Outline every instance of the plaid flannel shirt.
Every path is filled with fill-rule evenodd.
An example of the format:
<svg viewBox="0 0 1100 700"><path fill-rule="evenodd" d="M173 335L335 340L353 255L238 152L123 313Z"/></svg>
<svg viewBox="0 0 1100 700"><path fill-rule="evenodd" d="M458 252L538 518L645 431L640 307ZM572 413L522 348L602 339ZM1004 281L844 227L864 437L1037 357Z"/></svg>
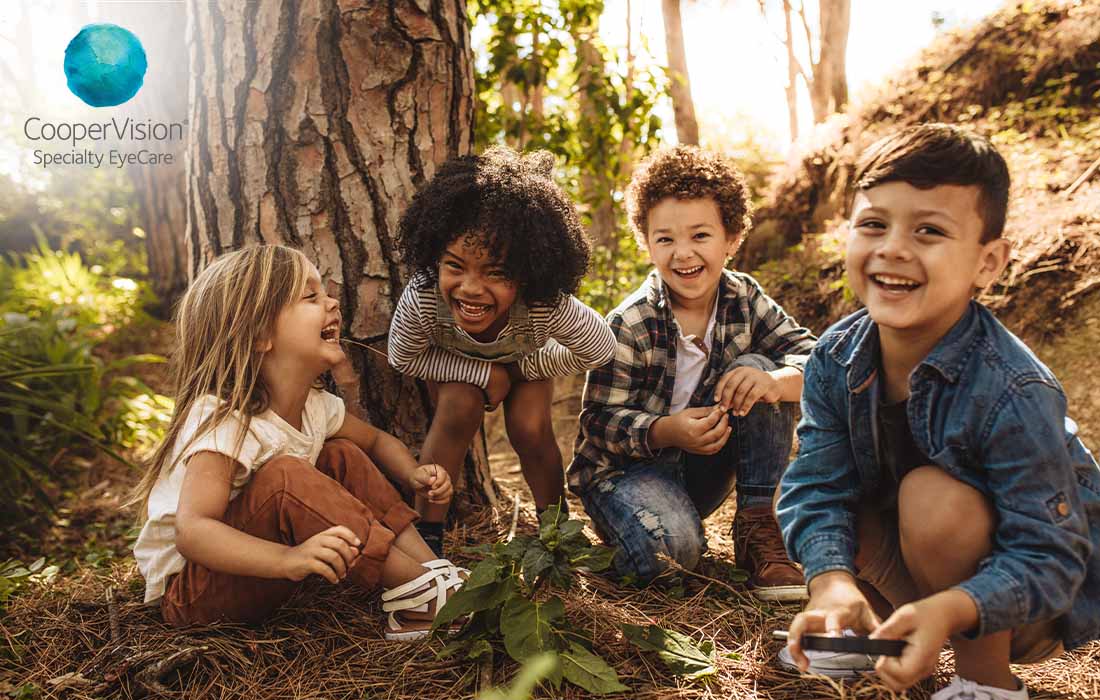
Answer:
<svg viewBox="0 0 1100 700"><path fill-rule="evenodd" d="M666 448L656 453L648 447L648 430L657 419L668 414L675 380L677 326L665 287L655 269L641 286L608 315L607 320L617 339L615 354L609 362L588 372L579 422L580 426L568 475L570 489L579 495L600 479L617 474L632 464L662 459L679 459L679 448ZM778 365L802 369L817 339L809 330L800 326L747 274L725 270L720 281L714 334L707 367L688 404L692 406L713 405L713 393L721 376L738 356L748 353L763 354Z"/></svg>

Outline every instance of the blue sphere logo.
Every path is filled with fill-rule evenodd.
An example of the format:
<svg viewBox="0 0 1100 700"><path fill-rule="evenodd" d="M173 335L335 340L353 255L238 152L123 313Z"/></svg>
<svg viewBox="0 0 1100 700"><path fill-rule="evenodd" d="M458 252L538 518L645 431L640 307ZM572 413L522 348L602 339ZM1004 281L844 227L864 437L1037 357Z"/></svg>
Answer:
<svg viewBox="0 0 1100 700"><path fill-rule="evenodd" d="M84 102L95 107L115 106L124 103L135 95L141 87L147 67L146 54L138 38L130 31L114 24L91 24L84 27L71 41L65 51L64 68L69 89Z"/></svg>

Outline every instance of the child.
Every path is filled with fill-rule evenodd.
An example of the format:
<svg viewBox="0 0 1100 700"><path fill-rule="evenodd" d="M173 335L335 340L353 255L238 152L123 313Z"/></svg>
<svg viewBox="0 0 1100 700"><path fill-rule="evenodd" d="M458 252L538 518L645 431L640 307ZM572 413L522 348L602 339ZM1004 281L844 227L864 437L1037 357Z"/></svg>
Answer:
<svg viewBox="0 0 1100 700"><path fill-rule="evenodd" d="M750 204L743 178L729 159L694 147L684 146L657 152L637 169L628 190L628 209L635 234L656 268L638 290L607 316L619 343L613 361L588 374L574 459L569 472L570 488L579 495L602 540L618 548L614 564L621 574L645 582L666 569L665 556L691 570L707 546L701 523L737 487L737 509L733 528L737 565L750 572L750 584L757 597L769 600L803 599L805 592L800 571L785 556L771 501L790 451L794 425L794 404L802 390L801 366L816 339L794 321L747 275L723 269L746 235Z"/></svg>
<svg viewBox="0 0 1100 700"><path fill-rule="evenodd" d="M867 307L827 330L807 363L798 456L783 478L778 513L789 552L805 566L811 600L790 627L790 642L780 657L804 670L811 667L799 644L801 633L850 630L909 642L901 658L880 657L876 673L897 692L934 672L944 642L951 638L957 676L932 698L1028 698L1026 687L1011 673L1009 663L1035 663L1100 636L1100 473L1066 414L1066 398L1056 379L1026 346L971 297L974 291L993 283L1006 265L1011 245L1002 238L1010 179L1004 160L986 139L950 125L913 126L874 144L858 164L847 255L849 285Z"/></svg>
<svg viewBox="0 0 1100 700"><path fill-rule="evenodd" d="M401 442L348 414L337 396L312 388L319 376L345 359L339 344L341 317L337 302L326 294L317 270L300 252L281 246L255 246L222 256L199 275L181 300L177 320L176 409L166 434L131 502L142 502L148 516L133 550L146 584L146 602L158 599L165 620L174 625L205 624L219 619L259 622L292 595L301 580L313 573L334 584L347 577L368 592L382 585L387 639L410 640L426 636L436 609L460 586L466 571L435 557L410 524L417 518L376 466L433 503L446 504L452 488L447 473L433 465L418 466Z"/></svg>
<svg viewBox="0 0 1100 700"><path fill-rule="evenodd" d="M454 480L484 414L503 401L506 430L521 463L521 468L539 510L560 502L564 508L562 458L551 426L552 378L577 373L606 362L614 350L614 337L601 317L573 296L588 264L589 248L572 204L551 179L553 160L548 152L523 155L498 146L478 155L448 161L416 196L400 222L398 246L414 273L398 304L391 325L388 354L391 365L404 374L427 380L437 396L436 409L421 452L421 462L441 464ZM441 556L443 523L448 507L418 498L416 506L423 519L418 525L426 541Z"/></svg>

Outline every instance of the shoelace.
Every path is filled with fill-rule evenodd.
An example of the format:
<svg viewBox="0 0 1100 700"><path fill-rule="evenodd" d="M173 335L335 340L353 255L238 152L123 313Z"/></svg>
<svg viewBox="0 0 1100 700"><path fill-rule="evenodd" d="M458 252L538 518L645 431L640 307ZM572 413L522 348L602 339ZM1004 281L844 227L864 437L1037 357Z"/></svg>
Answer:
<svg viewBox="0 0 1100 700"><path fill-rule="evenodd" d="M760 563L780 564L789 565L790 561L783 546L781 537L778 527L770 513L765 512L759 515L754 514L745 518L745 523L748 529L745 540L749 548L755 551L762 561Z"/></svg>

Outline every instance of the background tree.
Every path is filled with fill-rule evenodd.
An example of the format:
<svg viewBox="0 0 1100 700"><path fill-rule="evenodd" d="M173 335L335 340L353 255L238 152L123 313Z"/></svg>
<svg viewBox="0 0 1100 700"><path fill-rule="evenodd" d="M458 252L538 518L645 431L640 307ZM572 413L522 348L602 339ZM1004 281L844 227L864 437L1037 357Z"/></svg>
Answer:
<svg viewBox="0 0 1100 700"><path fill-rule="evenodd" d="M185 141L150 141L143 147L150 151L171 154L174 162L153 166L134 164L126 168L139 204L140 227L144 231L150 284L157 297L160 314L166 317L173 304L186 288L188 267L185 248L186 206ZM187 21L185 5L177 4L136 3L128 10L127 25L142 41L152 70L158 71L156 80L148 80L135 97L119 108L121 114L139 121L178 122L183 120L188 108L187 81L187 47L183 30Z"/></svg>
<svg viewBox="0 0 1100 700"><path fill-rule="evenodd" d="M669 90L672 100L674 110L678 141L682 144L699 144L699 130L691 94L690 83L683 35L680 0L663 0L662 5L668 66L671 80Z"/></svg>
<svg viewBox="0 0 1100 700"><path fill-rule="evenodd" d="M415 191L448 158L469 153L473 144L473 75L465 0L442 0L433 3L317 0L270 3L192 0L188 6L191 86L187 245L192 274L219 253L262 242L286 243L305 251L342 304L344 337L356 343L345 347L351 363L335 376L349 407L412 445L421 445L431 404L422 384L391 371L384 356L389 320L408 274L395 255L393 241L399 218ZM481 435L466 467L467 494L474 503L495 499Z"/></svg>
<svg viewBox="0 0 1100 700"><path fill-rule="evenodd" d="M788 65L788 81L785 87L789 118L791 140L798 139L798 117L796 77L801 77L809 93L815 124L823 122L829 115L844 110L848 102L848 93L846 69L846 55L850 21L850 0L818 0L818 18L817 49L815 53L815 38L807 14L805 1L801 0L796 14L790 0L781 0L785 34L779 39L785 47ZM808 60L806 68L798 58L799 46L793 30L793 17L795 13L801 26ZM758 0L759 9L766 22L768 17L767 0Z"/></svg>
<svg viewBox="0 0 1100 700"><path fill-rule="evenodd" d="M653 110L667 89L660 73L636 65L632 44L621 57L602 43L598 32L604 0L559 0L556 4L538 0L471 0L470 17L485 38L480 50L487 60L476 76L477 96L476 142L478 149L499 142L521 149L545 148L558 156L558 179L578 205L594 246L593 274L585 280L581 295L597 308L607 310L636 279L641 265L627 230L621 195L633 163L657 144L661 122Z"/></svg>

